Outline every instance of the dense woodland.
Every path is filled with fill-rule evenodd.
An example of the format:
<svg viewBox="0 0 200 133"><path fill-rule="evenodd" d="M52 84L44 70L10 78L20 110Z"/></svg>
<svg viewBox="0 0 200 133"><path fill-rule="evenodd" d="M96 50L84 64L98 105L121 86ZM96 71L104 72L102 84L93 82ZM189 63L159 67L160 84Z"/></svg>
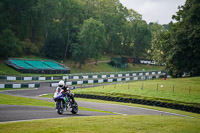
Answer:
<svg viewBox="0 0 200 133"><path fill-rule="evenodd" d="M178 7L179 11L172 17L177 22L161 25L155 22L147 24L146 21L142 20L142 16L132 9L128 9L121 4L118 0L0 0L0 44L1 50L0 55L1 59L6 59L9 57L22 57L25 55L33 55L47 57L53 59L65 60L72 59L80 64L80 66L85 63L86 60L92 58L96 61L104 54L108 54L132 57L141 58L147 58L152 59L158 62L165 63L167 68L172 75L180 75L184 72L190 73L192 75L200 75L200 4L200 0L187 0L184 6Z"/></svg>

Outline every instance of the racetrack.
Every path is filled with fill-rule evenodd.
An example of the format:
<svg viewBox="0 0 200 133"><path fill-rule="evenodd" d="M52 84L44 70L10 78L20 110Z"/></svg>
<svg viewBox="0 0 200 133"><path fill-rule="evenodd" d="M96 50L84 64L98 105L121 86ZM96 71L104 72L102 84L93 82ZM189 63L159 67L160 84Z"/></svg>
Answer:
<svg viewBox="0 0 200 133"><path fill-rule="evenodd" d="M79 110L78 114L75 115L70 112L66 112L65 111L63 115L58 115L55 110L54 108L46 107L27 106L11 105L0 105L0 122L21 121L26 120L43 119L52 118L56 118L84 116L89 116L108 115L112 115L114 114L106 113L89 111L85 111ZM183 115L174 114L166 112L137 107L121 105L114 104L100 103L91 102L85 101L77 101L79 106L81 107L85 107L90 108L101 110L113 112L117 114L130 115L174 115L181 116ZM44 94L54 93L55 89L56 88L49 87L49 83L41 83L41 87L37 89L31 89L17 90L1 91L0 93L5 94L17 96L26 97L43 100L54 102L52 98L43 98L38 96Z"/></svg>

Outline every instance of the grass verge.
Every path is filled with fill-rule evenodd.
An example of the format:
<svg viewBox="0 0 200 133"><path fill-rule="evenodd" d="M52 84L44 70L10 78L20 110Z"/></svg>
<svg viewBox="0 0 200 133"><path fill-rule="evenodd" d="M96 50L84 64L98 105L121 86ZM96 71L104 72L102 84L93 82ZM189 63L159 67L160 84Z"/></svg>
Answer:
<svg viewBox="0 0 200 133"><path fill-rule="evenodd" d="M12 90L16 90L27 89L35 89L33 88L0 88L0 91Z"/></svg>
<svg viewBox="0 0 200 133"><path fill-rule="evenodd" d="M52 133L69 132L74 133L72 132L87 133L105 133L110 132L114 133L119 132L132 132L147 133L145 132L152 133L158 132L161 133L169 133L173 132L180 133L194 133L199 132L200 128L199 123L200 123L200 119L193 118L189 118L170 116L157 116L139 115L141 116L130 115L126 116L122 115L117 115L115 116L108 116L86 117L79 117L69 118L57 119L39 120L23 122L1 123L0 124L0 128L1 132L18 133L19 131L19 133L23 132L24 133L29 132Z"/></svg>
<svg viewBox="0 0 200 133"><path fill-rule="evenodd" d="M132 82L121 84L102 86L91 88L79 89L73 90L73 93L82 94L101 95L106 96L117 97L130 98L143 99L157 101L187 105L191 106L200 107L200 77L194 77L192 78L171 79L165 80L156 80L140 81Z"/></svg>
<svg viewBox="0 0 200 133"><path fill-rule="evenodd" d="M65 62L64 63L66 66L71 68L71 74L76 73L86 73L103 72L113 72L130 71L142 71L143 69L148 70L164 70L164 68L163 66L159 66L143 65L137 65L129 64L127 68L125 69L115 68L111 66L104 62L100 62L99 61L98 66L93 64L95 63L91 63L84 65L81 69L77 67L79 66L74 67L74 61L72 60L68 60ZM8 75L25 76L33 75L37 76L41 75L42 76L62 76L65 74L27 74L21 73L10 67L5 64L5 61L0 61L0 75ZM110 59L111 58L106 57L102 57L102 61L106 61ZM34 58L29 58L32 59L36 59Z"/></svg>
<svg viewBox="0 0 200 133"><path fill-rule="evenodd" d="M32 106L38 106L49 107L53 107L56 105L52 102L45 101L34 99L21 97L8 95L2 94L0 94L0 104L9 105L17 105Z"/></svg>

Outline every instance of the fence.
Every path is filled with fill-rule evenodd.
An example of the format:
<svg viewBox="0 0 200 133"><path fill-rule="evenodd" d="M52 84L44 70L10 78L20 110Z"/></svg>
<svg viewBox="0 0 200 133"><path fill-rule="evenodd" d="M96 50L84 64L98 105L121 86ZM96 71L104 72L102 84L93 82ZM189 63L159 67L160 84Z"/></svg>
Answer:
<svg viewBox="0 0 200 133"><path fill-rule="evenodd" d="M15 83L13 84L0 84L0 88L36 88L40 87L40 84L39 83L35 84L32 83L28 84L24 83L20 84L19 83Z"/></svg>
<svg viewBox="0 0 200 133"><path fill-rule="evenodd" d="M78 85L85 84L104 83L108 83L125 81L136 80L146 80L158 78L161 78L166 75L164 71L149 71L143 72L127 71L129 72L110 73L90 73L74 74L70 74L63 76L53 76L49 77L45 76L39 77L41 76L0 76L0 80L5 82L10 81L19 81L17 80L26 81L41 81L50 80L55 82L55 80L67 80L66 84L69 85ZM7 85L8 84L1 84L2 89L4 87L11 86L11 84ZM53 86L57 86L58 83L50 83L50 86L55 87ZM21 85L13 85L15 86L13 87L18 87ZM21 86L26 86L27 88L27 85L23 85ZM12 87L9 88L12 88L13 86Z"/></svg>
<svg viewBox="0 0 200 133"><path fill-rule="evenodd" d="M37 80L41 81L46 80L53 80L70 79L76 79L74 80L83 79L89 79L106 78L112 78L133 76L145 76L152 75L152 76L156 75L165 74L165 72L163 71L148 71L144 72L138 71L129 71L127 72L118 72L112 73L90 73L68 74L64 76L12 76L0 75L0 80L3 81L10 81L21 80L28 81Z"/></svg>
<svg viewBox="0 0 200 133"><path fill-rule="evenodd" d="M154 79L158 78L162 78L163 76L162 74L158 74L153 76L152 75L146 76L143 75L139 76L119 77L115 78L114 76L110 78L104 78L96 79L82 80L72 81L68 81L67 80L66 85L78 85L87 84L102 83L107 83L118 82L127 81L146 80ZM58 83L51 83L51 85L49 86L53 87L58 86Z"/></svg>

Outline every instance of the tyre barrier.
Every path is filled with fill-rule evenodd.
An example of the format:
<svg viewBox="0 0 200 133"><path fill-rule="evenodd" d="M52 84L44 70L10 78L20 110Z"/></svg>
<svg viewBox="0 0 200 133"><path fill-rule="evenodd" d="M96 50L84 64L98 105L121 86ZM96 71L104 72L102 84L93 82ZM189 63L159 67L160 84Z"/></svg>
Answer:
<svg viewBox="0 0 200 133"><path fill-rule="evenodd" d="M185 105L169 103L157 101L147 100L141 99L125 98L118 97L102 96L97 95L81 94L75 94L75 97L83 98L94 99L110 101L121 102L128 103L139 104L153 106L162 107L167 108L180 110L189 112L196 113L200 114L200 108L198 107L189 106Z"/></svg>

